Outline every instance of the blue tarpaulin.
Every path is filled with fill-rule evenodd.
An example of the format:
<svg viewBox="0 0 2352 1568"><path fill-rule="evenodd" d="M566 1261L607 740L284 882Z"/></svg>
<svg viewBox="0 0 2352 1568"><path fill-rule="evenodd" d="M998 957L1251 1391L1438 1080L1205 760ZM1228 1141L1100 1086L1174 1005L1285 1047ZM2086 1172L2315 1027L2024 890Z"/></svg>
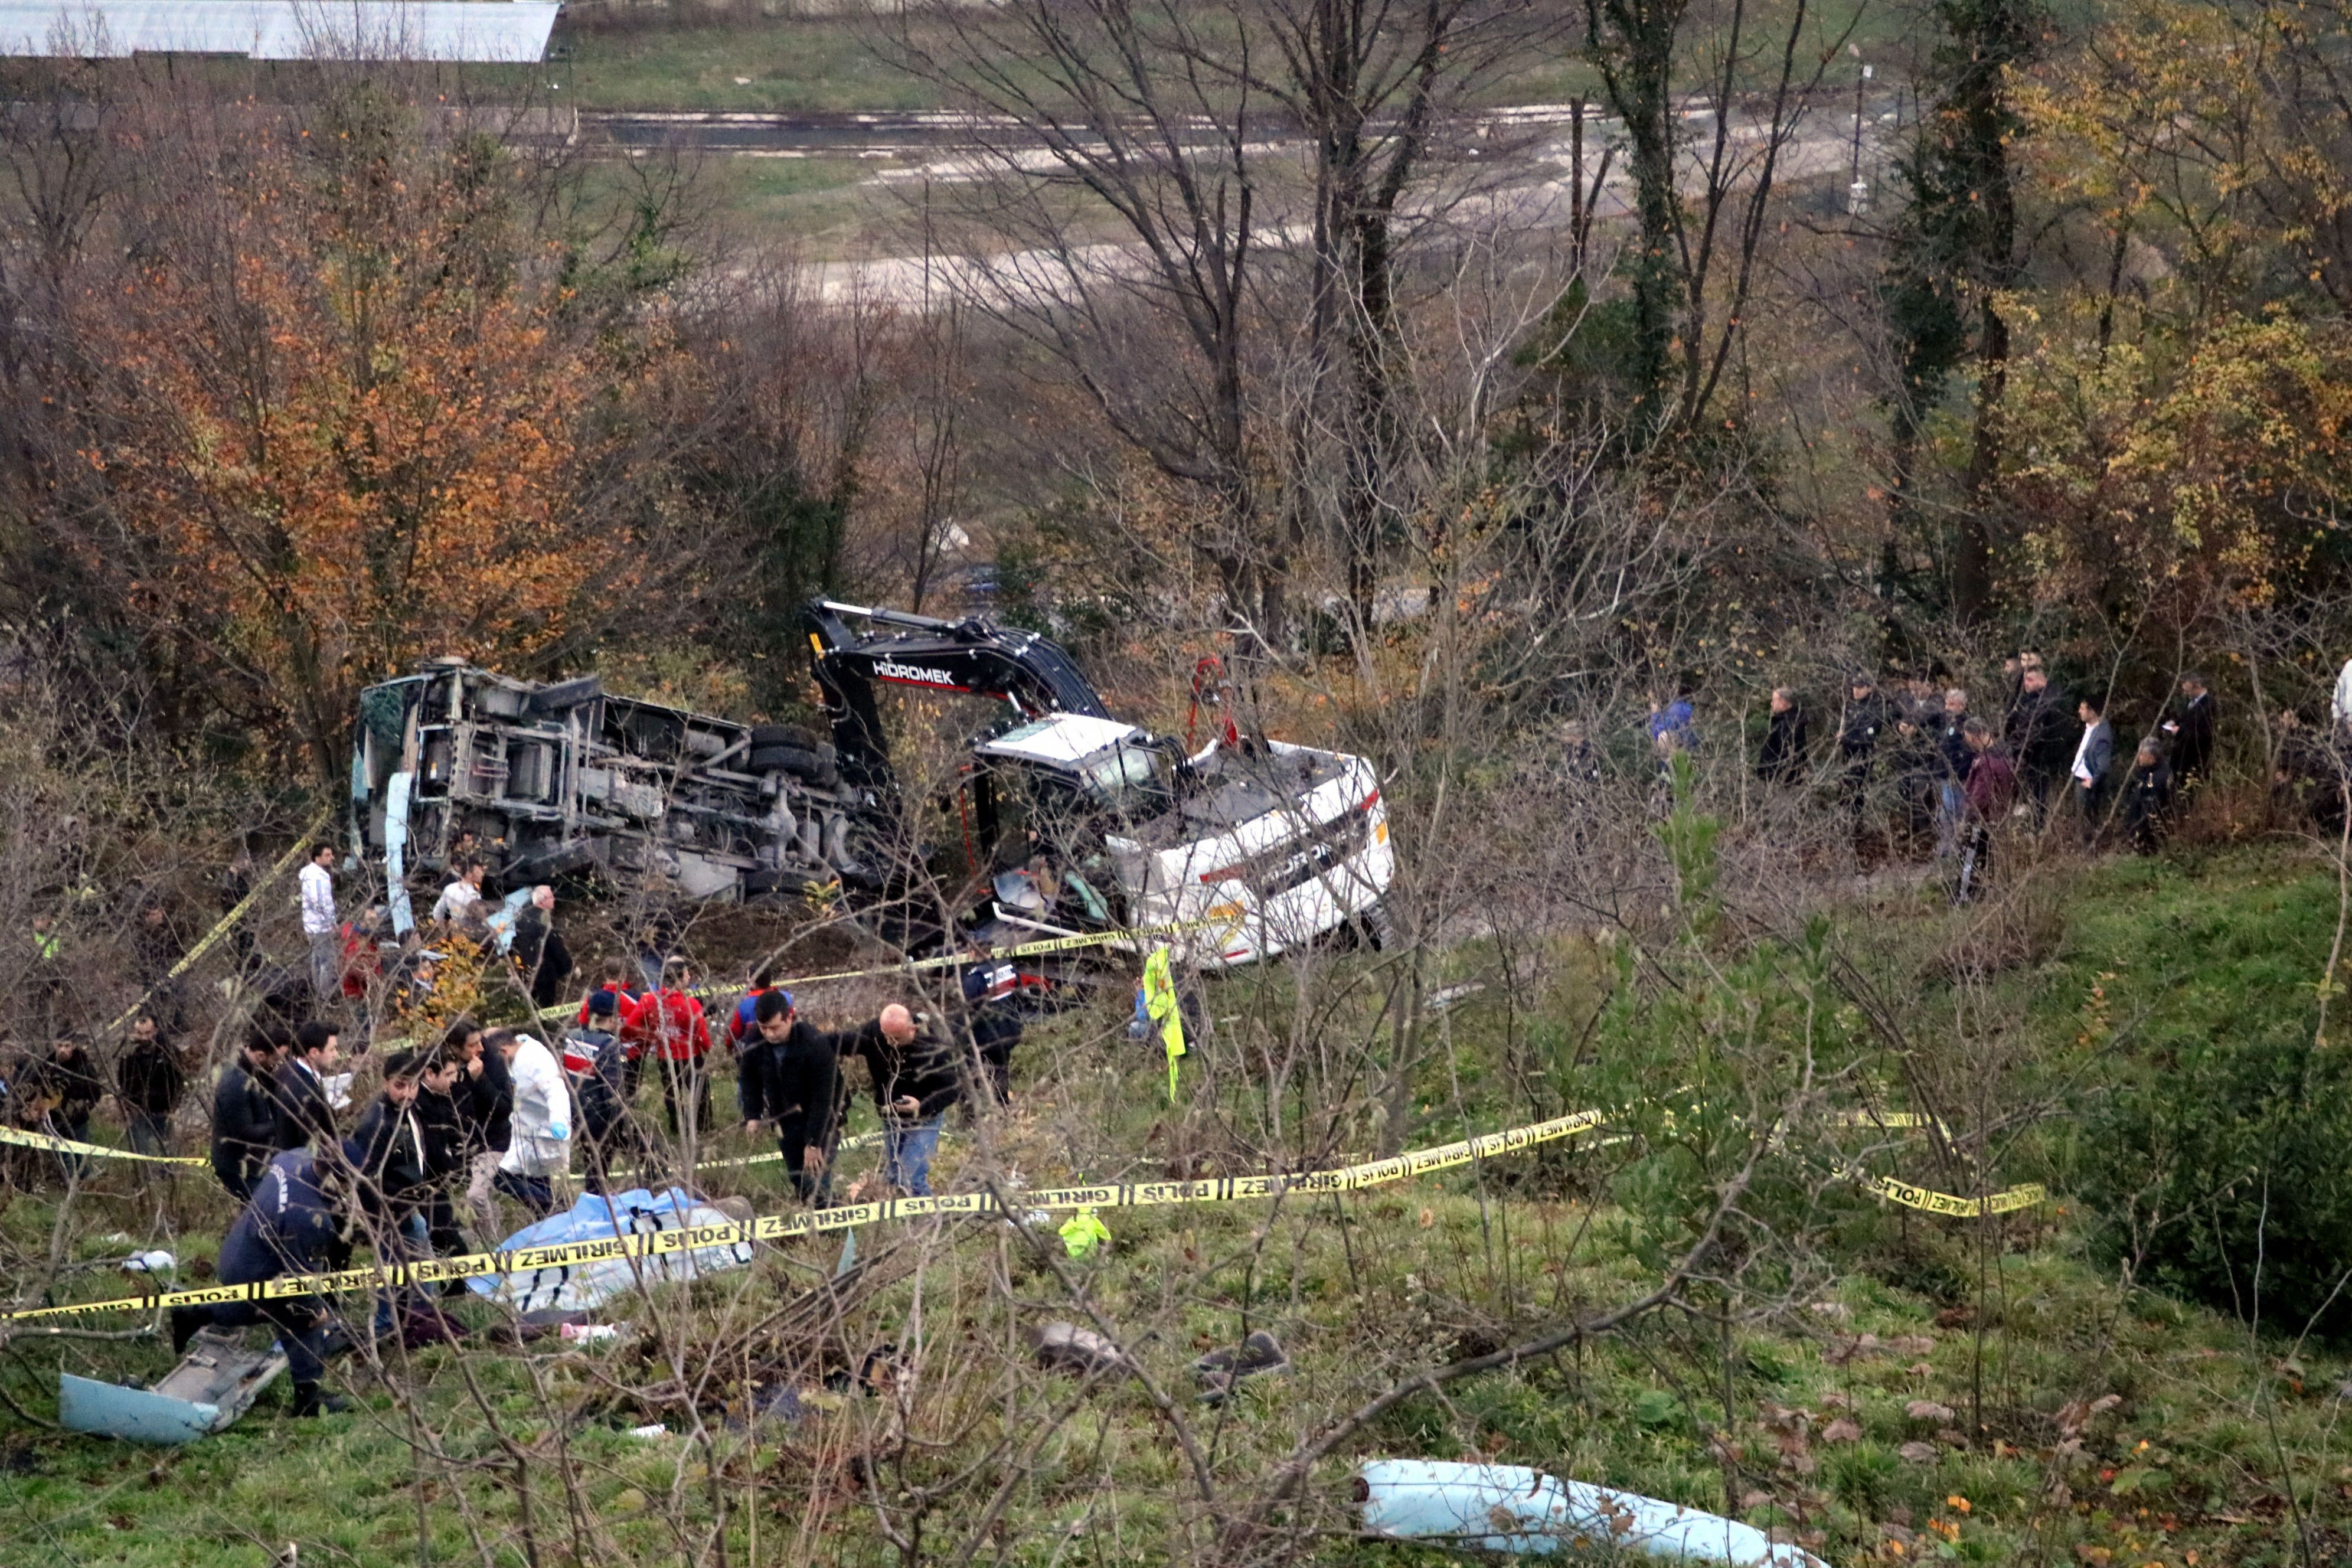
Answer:
<svg viewBox="0 0 2352 1568"><path fill-rule="evenodd" d="M650 1284L747 1266L753 1257L749 1244L735 1243L654 1257L610 1259L472 1279L468 1288L524 1312L542 1310L589 1310L641 1281ZM521 1229L500 1243L500 1250L610 1238L621 1235L735 1223L730 1216L674 1187L660 1194L640 1187L611 1195L585 1194L569 1210Z"/></svg>

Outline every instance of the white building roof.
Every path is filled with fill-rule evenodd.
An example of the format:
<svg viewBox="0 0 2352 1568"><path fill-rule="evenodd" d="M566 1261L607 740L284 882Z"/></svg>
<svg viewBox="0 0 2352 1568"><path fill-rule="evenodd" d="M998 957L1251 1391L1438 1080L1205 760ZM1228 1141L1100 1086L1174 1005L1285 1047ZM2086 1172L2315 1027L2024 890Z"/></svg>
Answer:
<svg viewBox="0 0 2352 1568"><path fill-rule="evenodd" d="M551 0L0 0L0 55L77 58L126 58L136 53L181 53L234 56L263 60L409 59L421 61L521 63L542 59L560 5Z"/></svg>

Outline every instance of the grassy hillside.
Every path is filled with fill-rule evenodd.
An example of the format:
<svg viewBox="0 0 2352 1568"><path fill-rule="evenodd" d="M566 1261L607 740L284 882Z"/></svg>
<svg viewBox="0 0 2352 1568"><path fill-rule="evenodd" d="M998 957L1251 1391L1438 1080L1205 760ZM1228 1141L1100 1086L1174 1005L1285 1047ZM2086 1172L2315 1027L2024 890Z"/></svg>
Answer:
<svg viewBox="0 0 2352 1568"><path fill-rule="evenodd" d="M877 1280L821 1343L791 1352L808 1412L795 1424L742 1428L745 1388L772 1375L754 1363L701 1368L704 1440L627 1436L642 1422L691 1423L658 1387L713 1345L781 1348L761 1325L835 1267L836 1240L774 1248L750 1270L614 1309L642 1331L619 1348L427 1349L401 1369L407 1396L359 1378L363 1411L298 1426L271 1400L228 1435L175 1452L136 1449L45 1431L58 1367L152 1377L169 1359L153 1342L16 1337L0 1361L0 1522L44 1563L258 1563L290 1539L307 1562L520 1561L515 1532L528 1512L552 1560L674 1562L723 1507L730 1562L897 1563L872 1505L902 1531L923 1498L941 1562L996 1499L981 1560L1059 1564L1162 1562L1211 1542L1187 1458L1144 1384L1034 1374L1024 1333L1044 1319L1096 1313L1133 1340L1151 1387L1170 1393L1220 1488L1244 1496L1318 1419L1378 1388L1380 1369L1483 1352L1560 1313L1638 1294L1652 1273L1623 1150L1556 1151L1347 1198L1108 1213L1112 1247L1083 1262L1030 1249L1004 1226L924 1225L860 1237ZM2251 1564L2327 1562L2352 1549L2352 1455L2338 1394L2352 1363L2164 1293L2119 1285L2101 1221L2063 1185L2086 1164L2073 1110L2158 1068L2163 1045L2302 1017L2334 927L2334 881L2293 858L2247 854L2191 865L2120 863L2077 880L2061 923L1986 983L2014 1003L2036 1067L2083 1097L2001 1155L2001 1180L2047 1173L2063 1184L2056 1206L1986 1230L1822 1195L1820 1269L1730 1321L1666 1311L1622 1332L1398 1404L1319 1466L1287 1539L1312 1562L1407 1564L1458 1558L1349 1539L1347 1474L1358 1456L1486 1457L1634 1489L1784 1528L1831 1561ZM1127 1042L1109 1003L1032 1035L1018 1118L993 1154L1033 1182L1159 1173L1181 1137L1157 1061ZM1433 1061L1409 1142L1434 1142L1514 1115L1506 1036L1525 1027L1492 992L1447 1016L1452 1067ZM200 1182L146 1193L117 1165L71 1221L71 1253L98 1260L152 1241L200 1258L224 1208ZM1278 1333L1297 1364L1214 1412L1192 1404L1192 1357L1260 1325ZM822 1373L887 1342L915 1369L903 1430L892 1399L818 1392ZM1185 1080L1234 1117L1267 1113L1264 1079L1230 1059ZM19 1198L0 1220L13 1245L39 1250L57 1215L48 1195ZM1274 1005L1285 981L1273 970L1212 994L1221 1017ZM1923 898L1879 931L1932 946L1958 929ZM1565 1012L1599 1003L1598 965L1554 994ZM773 1182L739 1171L716 1181L778 1207ZM970 1137L949 1144L948 1184L980 1157ZM2107 1033L2084 1009L2096 988Z"/></svg>

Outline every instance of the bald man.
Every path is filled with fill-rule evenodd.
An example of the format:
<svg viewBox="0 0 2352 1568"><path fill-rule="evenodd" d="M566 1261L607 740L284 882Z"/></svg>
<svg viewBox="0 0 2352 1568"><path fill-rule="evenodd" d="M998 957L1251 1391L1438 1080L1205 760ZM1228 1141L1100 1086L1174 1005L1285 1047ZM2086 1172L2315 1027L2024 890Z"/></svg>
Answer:
<svg viewBox="0 0 2352 1568"><path fill-rule="evenodd" d="M867 1066L874 1100L883 1126L885 1144L884 1179L910 1195L929 1196L929 1168L937 1147L945 1113L961 1096L961 1079L953 1049L937 1030L903 1005L894 1004L883 1008L873 1029L865 1033L856 1048Z"/></svg>

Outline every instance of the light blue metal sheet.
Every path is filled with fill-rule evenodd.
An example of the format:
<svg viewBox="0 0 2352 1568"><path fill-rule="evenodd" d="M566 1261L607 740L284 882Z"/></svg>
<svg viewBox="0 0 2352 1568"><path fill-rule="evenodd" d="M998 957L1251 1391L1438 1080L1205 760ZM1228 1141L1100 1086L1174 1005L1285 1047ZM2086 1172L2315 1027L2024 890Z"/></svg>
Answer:
<svg viewBox="0 0 2352 1568"><path fill-rule="evenodd" d="M70 1430L158 1445L182 1445L209 1435L219 1422L220 1411L212 1405L192 1403L147 1391L132 1389L61 1373L58 1403L60 1423Z"/></svg>

